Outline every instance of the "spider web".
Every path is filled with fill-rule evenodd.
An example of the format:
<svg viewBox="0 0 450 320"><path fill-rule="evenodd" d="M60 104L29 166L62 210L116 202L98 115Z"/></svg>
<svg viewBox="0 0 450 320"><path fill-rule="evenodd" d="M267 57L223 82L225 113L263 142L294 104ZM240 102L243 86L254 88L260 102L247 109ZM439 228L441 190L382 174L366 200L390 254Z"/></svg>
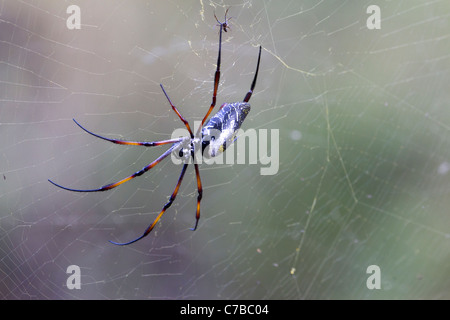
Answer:
<svg viewBox="0 0 450 320"><path fill-rule="evenodd" d="M0 1L0 5L0 297L4 299L121 299L144 298L190 299L319 299L340 298L361 299L450 298L448 271L450 267L450 108L449 2L444 0L412 1L123 1L75 1L81 10L81 30L68 30L66 9L73 1ZM279 129L279 169L276 175L260 175L261 164L201 165L201 175L204 188L200 225L195 233L189 230L195 223L196 184L193 166L189 167L177 199L148 237L128 247L112 246L107 240L127 241L139 236L157 215L175 186L181 168L166 160L146 174L108 192L80 194L54 188L46 179L74 188L94 188L124 178L155 159L166 147L147 148L115 145L86 134L71 121L73 117L91 131L113 138L150 141L168 139L174 129L183 127L159 88L160 82L182 114L192 122L202 118L210 104L218 45L218 30L213 12L221 19L228 6L231 30L223 34L222 71L217 104L242 100L251 83L257 59L257 46L263 45L260 73L244 129ZM367 28L367 6L375 4L381 8L381 30ZM380 266L381 289L369 290L366 285L368 265ZM70 264L81 267L81 289L69 289L66 284Z"/></svg>

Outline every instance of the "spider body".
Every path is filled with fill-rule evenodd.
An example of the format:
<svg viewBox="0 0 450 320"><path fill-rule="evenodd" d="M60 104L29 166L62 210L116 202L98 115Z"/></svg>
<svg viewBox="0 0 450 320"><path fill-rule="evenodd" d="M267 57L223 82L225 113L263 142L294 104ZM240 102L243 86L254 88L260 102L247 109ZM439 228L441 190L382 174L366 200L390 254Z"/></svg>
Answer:
<svg viewBox="0 0 450 320"><path fill-rule="evenodd" d="M232 17L228 18L227 19L227 15L229 8L228 8L225 13L225 15L224 22L220 22L214 12L214 16L219 25L216 26L220 26L222 27L224 32L227 32L230 27L228 23L228 22L231 18Z"/></svg>
<svg viewBox="0 0 450 320"><path fill-rule="evenodd" d="M81 129L95 137L120 145L127 145L151 147L165 145L172 145L156 159L141 169L121 180L93 189L76 189L65 187L50 180L47 181L60 188L76 192L94 192L107 191L144 174L173 153L184 160L177 183L168 201L152 223L147 227L142 235L128 242L121 243L112 241L109 242L118 245L128 245L138 241L147 236L153 229L164 213L173 203L177 195L191 158L195 160L195 152L200 149L210 157L214 157L221 153L232 143L236 140L236 134L250 110L249 102L256 84L261 56L261 45L259 51L256 69L252 83L242 102L228 103L223 104L217 113L206 122L215 106L220 76L222 31L227 31L229 19L226 18L227 10L225 14L225 21L221 22L216 18L219 23L219 46L217 64L214 79L212 102L195 135L192 131L188 122L180 113L170 99L161 83L160 86L172 109L187 128L190 136L160 141L127 141L108 138L92 132L86 129L74 119L73 120ZM197 228L200 216L200 207L203 191L198 164L194 161L198 195L197 194L196 217L195 224L191 231Z"/></svg>
<svg viewBox="0 0 450 320"><path fill-rule="evenodd" d="M245 102L236 102L234 103L227 103L223 104L218 112L206 123L202 129L202 147L203 155L205 155L205 150L208 157L214 157L225 151L227 147L235 141L237 133L250 110L250 104Z"/></svg>

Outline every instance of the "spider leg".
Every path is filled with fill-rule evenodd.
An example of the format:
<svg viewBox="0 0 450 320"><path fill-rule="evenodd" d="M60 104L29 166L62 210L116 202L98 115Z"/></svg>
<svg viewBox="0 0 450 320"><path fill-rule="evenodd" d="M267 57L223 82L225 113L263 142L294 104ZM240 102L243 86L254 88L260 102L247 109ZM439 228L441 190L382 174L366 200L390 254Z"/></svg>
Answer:
<svg viewBox="0 0 450 320"><path fill-rule="evenodd" d="M222 24L218 19L215 13L215 10L214 12L214 16L218 24L218 26Z"/></svg>
<svg viewBox="0 0 450 320"><path fill-rule="evenodd" d="M160 84L160 86L167 99L175 113L176 113L182 122L184 123L190 134L191 138L195 138L194 137L189 124L187 120L183 117L175 106L174 106L165 90L162 84Z"/></svg>
<svg viewBox="0 0 450 320"><path fill-rule="evenodd" d="M225 21L226 23L227 21L228 20L232 18L227 19L227 14L230 8L229 6L226 10L225 15L225 19L224 17Z"/></svg>
<svg viewBox="0 0 450 320"><path fill-rule="evenodd" d="M175 139L165 140L150 142L127 141L120 140L107 138L94 133L90 131L85 128L74 119L73 120L81 129L90 134L96 137L116 144L125 145L136 145L150 147L179 142L183 139L181 138Z"/></svg>
<svg viewBox="0 0 450 320"><path fill-rule="evenodd" d="M165 204L163 208L159 214L155 219L148 227L143 234L139 237L131 241L123 243L115 242L110 240L109 242L113 244L122 246L131 244L136 242L147 236L152 230L156 224L160 219L164 213L172 204L176 198L177 195L181 184L185 174L188 164L184 164L181 172L176 186L168 202Z"/></svg>
<svg viewBox="0 0 450 320"><path fill-rule="evenodd" d="M260 62L261 52L262 47L260 45L259 50L259 52L257 64L256 70L253 81L252 82L251 87L249 91L246 95L243 101L246 102L248 102L250 99L252 95L253 91L255 87L258 74Z"/></svg>
<svg viewBox="0 0 450 320"><path fill-rule="evenodd" d="M200 176L199 168L197 163L194 163L195 170L196 174L197 185L198 193L197 201L196 214L196 220L195 224L193 228L190 229L194 232L197 228L200 217L200 204L202 197L203 192L202 185L201 181Z"/></svg>
<svg viewBox="0 0 450 320"><path fill-rule="evenodd" d="M49 182L58 187L67 190L77 192L93 192L104 191L112 189L122 184L143 174L155 166L165 158L170 155L174 148L178 146L178 144L174 144L173 146L166 151L160 156L155 160L149 164L133 174L117 182L105 185L99 188L95 189L74 189L65 187L54 182L48 179Z"/></svg>
<svg viewBox="0 0 450 320"><path fill-rule="evenodd" d="M204 117L199 127L197 132L197 136L198 136L206 120L214 108L216 104L216 100L218 88L220 77L221 52L222 34L223 24L220 24L219 39L219 47L217 63L217 67L215 72L214 83L214 87L212 101L211 105L208 111Z"/></svg>

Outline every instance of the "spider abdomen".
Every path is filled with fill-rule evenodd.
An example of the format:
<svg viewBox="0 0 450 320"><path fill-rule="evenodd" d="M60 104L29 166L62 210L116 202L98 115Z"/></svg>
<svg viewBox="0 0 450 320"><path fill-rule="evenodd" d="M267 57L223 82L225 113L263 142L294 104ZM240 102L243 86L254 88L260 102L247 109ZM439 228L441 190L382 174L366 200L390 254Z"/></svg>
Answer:
<svg viewBox="0 0 450 320"><path fill-rule="evenodd" d="M218 112L206 123L202 129L202 144L203 154L209 157L214 157L225 151L228 146L234 142L237 133L250 110L250 104L246 102L236 102L234 103L227 103L223 104Z"/></svg>

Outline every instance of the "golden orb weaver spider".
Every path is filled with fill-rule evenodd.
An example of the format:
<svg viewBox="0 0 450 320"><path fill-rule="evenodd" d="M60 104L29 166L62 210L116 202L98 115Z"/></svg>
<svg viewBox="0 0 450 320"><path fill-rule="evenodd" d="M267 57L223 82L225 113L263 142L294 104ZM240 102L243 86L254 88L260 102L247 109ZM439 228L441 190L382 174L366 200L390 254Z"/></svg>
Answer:
<svg viewBox="0 0 450 320"><path fill-rule="evenodd" d="M225 12L224 22L223 23L219 21L214 12L214 16L219 25L216 26L220 26L222 27L224 32L227 32L230 27L228 23L228 22L231 18L231 17L227 19L227 15L229 8L227 8L227 10Z"/></svg>
<svg viewBox="0 0 450 320"><path fill-rule="evenodd" d="M125 178L116 182L108 184L96 189L76 189L65 187L56 183L49 179L49 182L58 187L67 190L77 192L96 192L110 190L130 180L142 175L146 172L154 167L173 152L188 160L191 156L193 160L197 149L201 147L203 153L207 148L209 157L214 157L225 150L227 146L236 140L235 136L242 123L250 110L250 106L249 102L256 84L260 62L261 54L261 46L260 46L255 74L250 89L247 93L242 102L228 103L224 103L216 114L212 116L208 122L204 125L205 122L216 105L216 100L220 76L222 30L227 31L228 25L228 19L226 17L227 10L225 14L225 22L221 22L216 18L219 23L220 28L219 33L219 46L217 64L214 79L214 84L212 102L197 131L195 137L187 120L183 117L175 106L171 101L162 84L160 86L162 90L173 110L184 124L189 132L190 136L174 139L150 142L126 141L107 138L94 133L88 130L81 125L74 119L73 120L81 129L96 137L116 144L141 146L150 147L171 144L173 145L155 160L140 170ZM122 243L116 242L110 240L111 243L117 245L128 245L136 242L147 236L152 230L165 212L172 204L176 198L188 165L186 161L183 165L177 184L168 201L155 219L146 229L142 235L131 241ZM196 230L200 216L200 207L203 191L198 164L194 162L194 166L196 175L198 193L197 200L195 226L190 230ZM188 148L185 147L187 143Z"/></svg>

